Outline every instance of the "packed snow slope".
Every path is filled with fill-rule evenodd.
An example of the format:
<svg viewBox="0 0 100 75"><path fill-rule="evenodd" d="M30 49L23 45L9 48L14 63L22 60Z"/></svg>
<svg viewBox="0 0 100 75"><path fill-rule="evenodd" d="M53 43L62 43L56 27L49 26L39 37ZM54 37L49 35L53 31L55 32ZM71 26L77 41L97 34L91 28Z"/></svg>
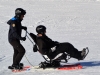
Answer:
<svg viewBox="0 0 100 75"><path fill-rule="evenodd" d="M12 75L16 74L23 75L65 75L63 74L70 75L100 75L100 0L0 0L0 67L1 67L0 71L0 75ZM27 13L25 16L23 22L22 20L22 25L27 26L29 34L30 32L36 34L35 27L41 24L46 26L47 28L47 35L53 40L61 42L69 42L73 44L78 50L82 50L85 47L89 47L90 52L89 53L87 57L84 60L80 61L77 60L72 58L73 59L70 59L68 63L72 63L79 62L83 65L83 69L79 70L69 71L44 71L46 70L40 71L35 71L29 72L31 71L19 73L12 73L9 69L8 71L8 66L12 64L13 49L11 45L8 42L8 34L9 26L6 22L15 15L14 13L16 8L21 8L25 9ZM26 56L33 66L34 65L38 65L41 61L45 61L44 60L38 52L36 53L33 52L33 45L28 38L27 39L25 42L21 42L25 48L26 50ZM26 65L30 65L24 56L21 62L25 64ZM26 35L25 34L24 30L22 36Z"/></svg>

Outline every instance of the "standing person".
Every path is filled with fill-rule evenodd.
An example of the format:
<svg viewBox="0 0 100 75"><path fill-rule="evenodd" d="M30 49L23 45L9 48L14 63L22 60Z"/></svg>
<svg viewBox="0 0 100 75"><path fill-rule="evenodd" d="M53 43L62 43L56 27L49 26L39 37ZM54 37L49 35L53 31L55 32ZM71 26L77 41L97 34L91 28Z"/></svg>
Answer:
<svg viewBox="0 0 100 75"><path fill-rule="evenodd" d="M72 44L67 42L61 43L60 43L56 41L54 41L47 36L46 33L46 28L44 25L40 25L36 27L37 36L33 35L35 34L30 33L30 35L33 39L35 42L37 46L37 48L36 47L35 45L34 47L35 51L34 49L35 53L36 51L37 50L43 55L46 55L50 58L48 59L54 60L58 59L56 57L58 54L66 52L66 53L70 55L70 57L75 58L79 60L83 60L85 55L86 55L86 49L85 48L81 51L77 51L79 50L75 48ZM59 61L58 64L59 66ZM57 62L56 63L57 65Z"/></svg>
<svg viewBox="0 0 100 75"><path fill-rule="evenodd" d="M25 53L25 49L24 48L20 42L20 40L24 41L27 39L25 37L21 37L21 35L22 29L27 30L27 27L23 26L22 27L21 21L23 20L24 16L26 13L26 11L25 10L21 8L17 8L15 11L15 16L8 21L7 24L9 24L9 28L8 39L9 42L12 46L14 50L13 59L13 64L7 68L12 69L21 69L23 65L23 63L20 63L20 62L23 57Z"/></svg>

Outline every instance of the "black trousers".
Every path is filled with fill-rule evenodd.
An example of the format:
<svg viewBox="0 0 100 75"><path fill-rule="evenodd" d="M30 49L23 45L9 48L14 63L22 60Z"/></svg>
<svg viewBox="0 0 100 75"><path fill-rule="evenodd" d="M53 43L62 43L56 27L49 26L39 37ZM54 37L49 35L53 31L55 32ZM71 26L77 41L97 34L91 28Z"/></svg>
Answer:
<svg viewBox="0 0 100 75"><path fill-rule="evenodd" d="M13 46L14 53L13 56L13 64L11 65L18 65L23 57L25 53L25 49L24 48L21 44L19 40L15 40L9 43Z"/></svg>
<svg viewBox="0 0 100 75"><path fill-rule="evenodd" d="M71 44L67 42L63 42L65 43L60 43L59 46L57 46L56 50L53 52L48 54L48 56L51 60L52 59L58 55L60 53L64 53L64 52L68 53L71 57L78 59L81 57L81 51L79 51Z"/></svg>

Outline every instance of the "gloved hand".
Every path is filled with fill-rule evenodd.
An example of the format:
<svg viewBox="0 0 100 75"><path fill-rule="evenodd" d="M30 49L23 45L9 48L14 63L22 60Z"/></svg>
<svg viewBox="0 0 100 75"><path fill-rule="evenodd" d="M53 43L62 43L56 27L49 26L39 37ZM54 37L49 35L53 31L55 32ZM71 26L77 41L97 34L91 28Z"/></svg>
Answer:
<svg viewBox="0 0 100 75"><path fill-rule="evenodd" d="M33 46L33 52L37 52L38 50L36 44Z"/></svg>
<svg viewBox="0 0 100 75"><path fill-rule="evenodd" d="M24 30L27 30L27 27L23 27Z"/></svg>
<svg viewBox="0 0 100 75"><path fill-rule="evenodd" d="M21 40L25 41L26 39L26 37L22 37Z"/></svg>

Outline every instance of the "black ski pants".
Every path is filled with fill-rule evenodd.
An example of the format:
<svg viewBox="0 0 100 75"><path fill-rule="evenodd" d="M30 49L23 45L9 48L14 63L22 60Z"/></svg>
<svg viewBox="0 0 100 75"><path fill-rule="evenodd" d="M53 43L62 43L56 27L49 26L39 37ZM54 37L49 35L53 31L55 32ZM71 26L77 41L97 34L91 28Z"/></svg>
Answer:
<svg viewBox="0 0 100 75"><path fill-rule="evenodd" d="M59 46L58 45L55 51L56 52L53 52L49 54L48 53L48 57L52 59L58 55L60 53L64 53L64 52L68 53L71 57L78 59L81 57L81 51L79 51L71 44L67 42L63 42L65 43L60 43Z"/></svg>
<svg viewBox="0 0 100 75"><path fill-rule="evenodd" d="M24 48L21 44L19 40L16 40L9 43L13 46L14 53L13 56L13 64L11 65L19 65L19 64L25 53L25 49Z"/></svg>

